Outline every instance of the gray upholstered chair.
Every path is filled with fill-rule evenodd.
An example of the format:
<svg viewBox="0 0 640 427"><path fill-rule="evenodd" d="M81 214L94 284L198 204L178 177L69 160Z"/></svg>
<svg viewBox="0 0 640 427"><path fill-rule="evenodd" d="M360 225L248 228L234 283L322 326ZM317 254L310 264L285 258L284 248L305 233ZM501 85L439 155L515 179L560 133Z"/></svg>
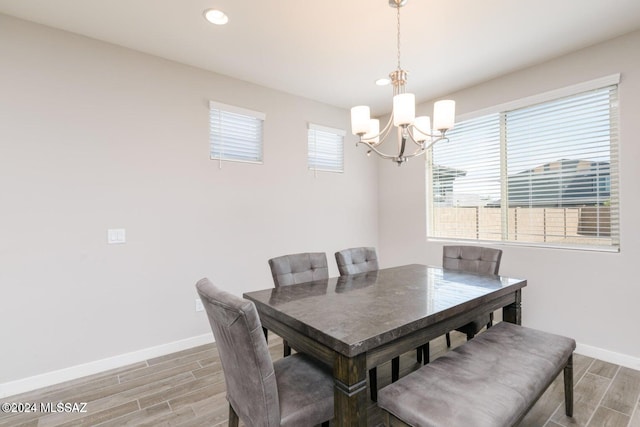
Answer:
<svg viewBox="0 0 640 427"><path fill-rule="evenodd" d="M341 276L366 272L375 271L379 269L377 254L375 248L371 247L359 247L353 248L345 249L335 253L336 262Z"/></svg>
<svg viewBox="0 0 640 427"><path fill-rule="evenodd" d="M335 253L336 262L341 276L356 274L379 270L379 266L376 249L372 247L358 247L341 250ZM369 370L371 400L377 401L377 368L375 367ZM396 381L399 377L399 357L392 358L392 382Z"/></svg>
<svg viewBox="0 0 640 427"><path fill-rule="evenodd" d="M328 278L328 265L325 253L300 253L285 255L273 258L268 261L271 271L275 287L288 286ZM283 340L284 352L285 357L291 354L291 349L286 340ZM265 337L268 335L265 329Z"/></svg>
<svg viewBox="0 0 640 427"><path fill-rule="evenodd" d="M298 354L272 362L256 308L253 302L235 296L220 289L205 278L197 282L196 287L205 308L215 339L224 374L229 410L229 426L238 426L240 418L246 426L272 427L279 426L310 426L322 423L327 426L334 413L334 396L333 377L329 367L303 354Z"/></svg>
<svg viewBox="0 0 640 427"><path fill-rule="evenodd" d="M502 250L491 248L475 246L443 246L443 268L448 269L476 273L486 275L497 275L499 271L502 253ZM493 312L482 316L455 330L467 334L467 340L471 339L485 326L488 328L492 326L493 320ZM446 335L447 346L451 347L450 336L448 332Z"/></svg>
<svg viewBox="0 0 640 427"><path fill-rule="evenodd" d="M502 254L502 250L477 246L443 246L443 268L448 269L488 275L494 275L498 274ZM493 312L482 316L455 330L466 334L468 340L473 338L484 326L491 328L493 321ZM417 349L417 358L419 363L423 359L426 365L429 361L429 342ZM445 334L447 347L451 346L450 332Z"/></svg>

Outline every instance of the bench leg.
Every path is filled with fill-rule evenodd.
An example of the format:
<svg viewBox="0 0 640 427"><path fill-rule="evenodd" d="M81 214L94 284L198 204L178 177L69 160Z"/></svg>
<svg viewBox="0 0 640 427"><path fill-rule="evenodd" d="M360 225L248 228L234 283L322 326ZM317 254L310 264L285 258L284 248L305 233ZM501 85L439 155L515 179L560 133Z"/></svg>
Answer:
<svg viewBox="0 0 640 427"><path fill-rule="evenodd" d="M573 355L571 355L564 369L564 378L565 400L565 414L569 417L573 417L573 359Z"/></svg>

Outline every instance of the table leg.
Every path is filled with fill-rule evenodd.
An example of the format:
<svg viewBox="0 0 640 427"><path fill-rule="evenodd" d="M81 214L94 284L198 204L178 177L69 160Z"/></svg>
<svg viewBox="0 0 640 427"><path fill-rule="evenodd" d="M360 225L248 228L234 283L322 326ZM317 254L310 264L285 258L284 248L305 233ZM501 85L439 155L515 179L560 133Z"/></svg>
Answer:
<svg viewBox="0 0 640 427"><path fill-rule="evenodd" d="M367 373L366 364L366 355L365 353L350 358L337 353L334 363L333 372L335 381L334 390L334 422L337 427L367 427L367 408L366 377Z"/></svg>
<svg viewBox="0 0 640 427"><path fill-rule="evenodd" d="M503 320L514 324L521 325L522 318L521 299L521 289L518 289L515 293L515 302L508 305L503 308Z"/></svg>

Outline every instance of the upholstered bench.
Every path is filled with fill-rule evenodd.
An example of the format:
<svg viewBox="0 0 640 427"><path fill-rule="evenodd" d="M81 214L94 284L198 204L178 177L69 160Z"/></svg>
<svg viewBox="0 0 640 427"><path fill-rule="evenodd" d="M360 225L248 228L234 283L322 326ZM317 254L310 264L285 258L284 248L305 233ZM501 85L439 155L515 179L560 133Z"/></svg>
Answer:
<svg viewBox="0 0 640 427"><path fill-rule="evenodd" d="M568 417L573 415L573 386L572 357L576 342L572 339L528 328L505 322L501 322L469 341L394 383L381 389L378 394L378 406L384 410L387 426L499 427L516 425L526 414L557 376L564 368L565 410Z"/></svg>

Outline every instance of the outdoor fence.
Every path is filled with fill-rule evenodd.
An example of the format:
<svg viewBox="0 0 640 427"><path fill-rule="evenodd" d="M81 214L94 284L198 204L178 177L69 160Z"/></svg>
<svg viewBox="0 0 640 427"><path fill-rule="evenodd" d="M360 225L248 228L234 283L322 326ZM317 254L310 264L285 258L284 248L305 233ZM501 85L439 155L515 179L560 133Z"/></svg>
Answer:
<svg viewBox="0 0 640 427"><path fill-rule="evenodd" d="M506 232L508 241L539 242L550 243L554 242L606 244L611 241L611 215L609 206L588 206L586 207L540 208L517 207L508 209ZM503 240L502 212L501 208L487 207L435 207L433 237L444 237L485 240Z"/></svg>

